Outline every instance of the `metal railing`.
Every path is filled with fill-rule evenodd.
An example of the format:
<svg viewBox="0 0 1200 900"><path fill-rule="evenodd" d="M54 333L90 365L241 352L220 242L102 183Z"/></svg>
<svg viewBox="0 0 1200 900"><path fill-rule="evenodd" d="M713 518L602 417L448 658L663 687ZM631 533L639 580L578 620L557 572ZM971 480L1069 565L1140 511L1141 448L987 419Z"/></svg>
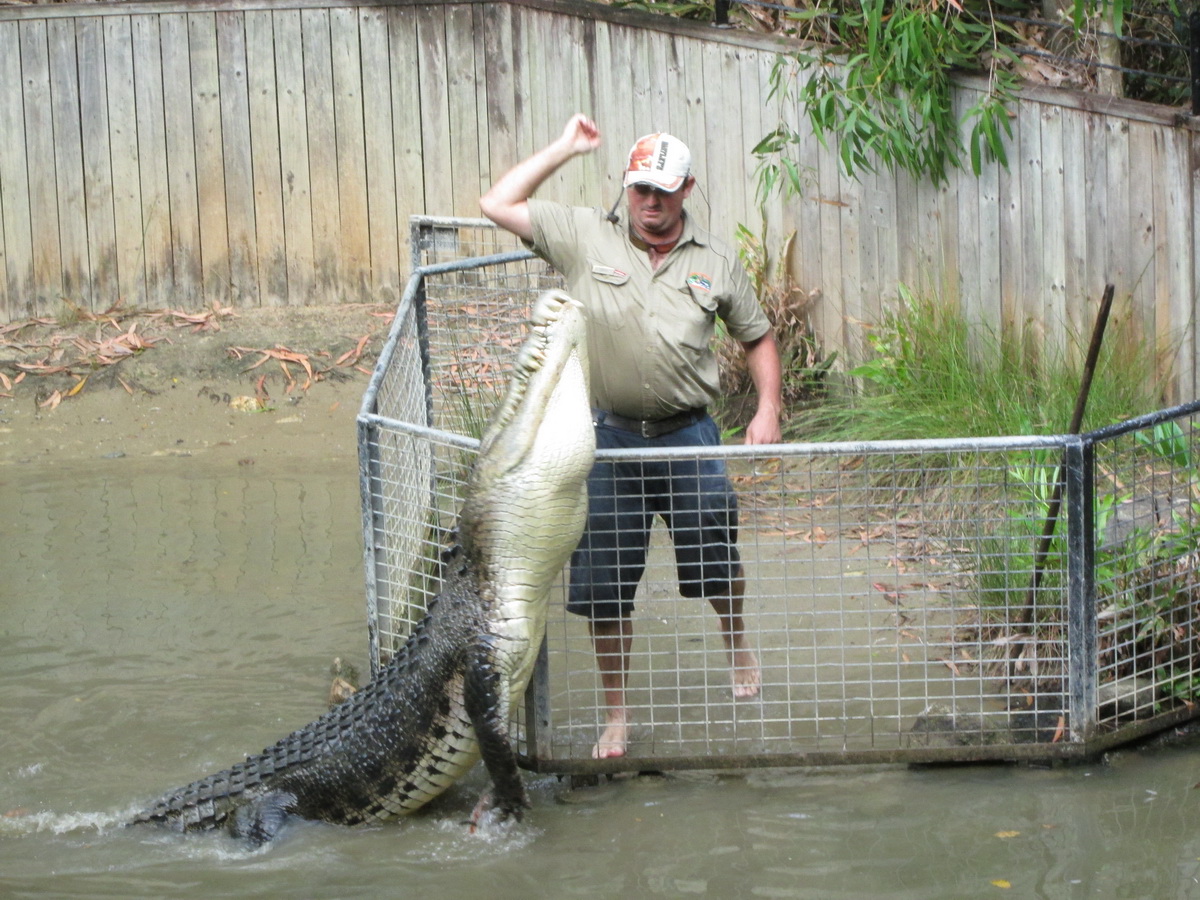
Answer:
<svg viewBox="0 0 1200 900"><path fill-rule="evenodd" d="M602 450L605 459L722 456L739 495L741 555L747 579L746 634L761 664L759 696L734 700L724 646L707 603L679 596L670 541L658 525L637 597L628 701L634 723L626 758L592 760L604 712L586 621L565 613L561 589L551 601L547 641L513 736L525 765L535 770L585 774L619 770L841 763L1083 757L1191 717L1200 673L1196 534L1200 534L1200 488L1196 480L1198 402L1083 435L726 447L645 454ZM557 277L537 258L503 247L504 235L473 238L466 250L487 249L485 259L449 260L448 220L416 225L417 267L366 395L359 420L372 662L376 665L397 647L438 587L438 554L453 528L480 429L502 389L528 306ZM1065 461L1064 511L1037 590L1031 590L1035 550L1055 474Z"/></svg>

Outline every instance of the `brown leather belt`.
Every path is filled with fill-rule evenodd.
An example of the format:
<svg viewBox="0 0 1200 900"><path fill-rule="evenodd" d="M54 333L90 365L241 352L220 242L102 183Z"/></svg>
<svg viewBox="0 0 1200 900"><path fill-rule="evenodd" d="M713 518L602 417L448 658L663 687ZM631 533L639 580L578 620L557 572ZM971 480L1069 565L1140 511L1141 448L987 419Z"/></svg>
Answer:
<svg viewBox="0 0 1200 900"><path fill-rule="evenodd" d="M624 417L614 413L602 410L593 410L593 420L595 425L605 425L622 430L639 434L648 439L668 434L701 421L708 414L705 406L681 412L665 418L656 420L641 420Z"/></svg>

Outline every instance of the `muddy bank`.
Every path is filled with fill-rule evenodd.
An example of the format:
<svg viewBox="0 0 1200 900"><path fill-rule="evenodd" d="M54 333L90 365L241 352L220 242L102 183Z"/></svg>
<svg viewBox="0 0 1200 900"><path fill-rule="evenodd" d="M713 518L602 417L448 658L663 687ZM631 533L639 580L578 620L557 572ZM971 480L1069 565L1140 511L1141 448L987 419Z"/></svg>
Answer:
<svg viewBox="0 0 1200 900"><path fill-rule="evenodd" d="M201 457L247 467L267 459L302 456L316 460L340 458L354 462L355 418L370 372L390 326L391 308L355 306L351 307L212 311L190 314L158 312L92 317L71 322L44 320L9 324L0 334L0 466L91 460L100 462L132 457Z"/></svg>

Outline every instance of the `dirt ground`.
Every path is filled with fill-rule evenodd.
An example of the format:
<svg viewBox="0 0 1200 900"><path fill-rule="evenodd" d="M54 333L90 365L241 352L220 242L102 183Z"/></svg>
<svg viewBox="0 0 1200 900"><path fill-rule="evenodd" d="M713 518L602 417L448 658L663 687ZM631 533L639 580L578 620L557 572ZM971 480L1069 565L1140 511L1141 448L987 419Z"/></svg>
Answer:
<svg viewBox="0 0 1200 900"><path fill-rule="evenodd" d="M342 307L232 310L220 308L191 313L165 311L113 312L107 316L75 313L53 320L29 320L0 326L0 466L140 456L223 457L244 466L272 456L349 457L355 456L355 418L373 366L387 334L393 311L390 307L346 306Z"/></svg>

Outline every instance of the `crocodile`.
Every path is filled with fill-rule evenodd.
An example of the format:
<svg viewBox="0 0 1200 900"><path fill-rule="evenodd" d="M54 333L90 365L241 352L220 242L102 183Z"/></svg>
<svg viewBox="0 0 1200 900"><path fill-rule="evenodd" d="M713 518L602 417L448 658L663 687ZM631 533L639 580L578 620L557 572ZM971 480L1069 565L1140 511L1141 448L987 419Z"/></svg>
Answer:
<svg viewBox="0 0 1200 900"><path fill-rule="evenodd" d="M412 813L443 792L482 759L492 784L475 811L493 810L490 818L519 820L530 804L509 738L509 715L527 687L545 632L548 595L580 537L586 516L586 479L596 450L588 394L584 315L578 303L560 291L548 291L535 300L528 336L518 351L506 393L484 431L457 523L455 545L443 553L443 586L405 642L364 687L319 718L243 762L166 794L134 817L132 823L157 822L185 831L223 828L254 846L271 841L290 817L349 825L384 820Z"/></svg>

